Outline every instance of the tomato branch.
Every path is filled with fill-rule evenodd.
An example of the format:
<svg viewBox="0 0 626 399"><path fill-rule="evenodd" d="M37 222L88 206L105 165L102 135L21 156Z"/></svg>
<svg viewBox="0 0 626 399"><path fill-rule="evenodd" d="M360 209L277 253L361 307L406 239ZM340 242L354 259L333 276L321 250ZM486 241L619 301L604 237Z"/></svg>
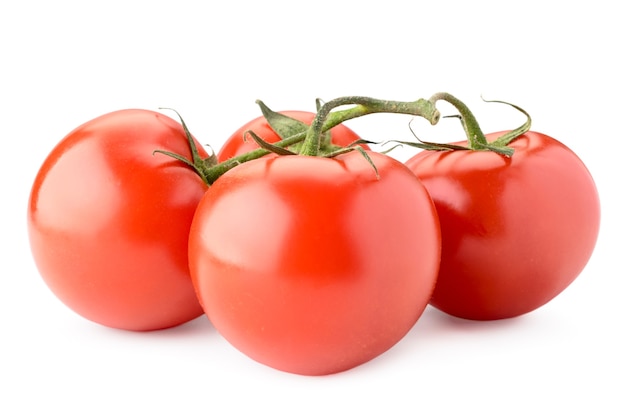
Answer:
<svg viewBox="0 0 626 399"><path fill-rule="evenodd" d="M370 97L354 96L346 96L332 100L321 105L315 118L307 131L307 135L303 143L301 155L318 155L323 132L350 119L374 113L398 113L424 117L433 125L439 121L440 113L436 108L434 102L422 99L412 102L404 102L374 99ZM357 105L348 109L331 112L333 109L344 105Z"/></svg>
<svg viewBox="0 0 626 399"><path fill-rule="evenodd" d="M440 100L446 101L455 107L459 112L461 116L460 120L467 135L470 150L471 149L481 149L487 144L487 140L475 117L468 107L461 101L459 99L448 93L440 92L431 96L430 101L434 104Z"/></svg>
<svg viewBox="0 0 626 399"><path fill-rule="evenodd" d="M217 164L209 168L205 172L205 181L210 185L216 181L221 175L240 164L256 159L257 159L276 151L274 151L264 148L259 148L232 158L228 160ZM285 148L303 141L306 136L307 132L304 132L288 137L271 145L270 147Z"/></svg>
<svg viewBox="0 0 626 399"><path fill-rule="evenodd" d="M486 150L495 152L508 157L512 156L514 150L507 145L516 138L528 131L531 125L531 117L525 110L515 105L501 101L486 101L506 104L513 107L524 114L527 119L521 126L507 133L490 143L488 142L477 121L473 114L465 104L457 98L448 93L440 92L431 96L430 100L435 106L437 101L442 100L448 102L458 110L460 114L460 119L466 134L469 147L472 150Z"/></svg>

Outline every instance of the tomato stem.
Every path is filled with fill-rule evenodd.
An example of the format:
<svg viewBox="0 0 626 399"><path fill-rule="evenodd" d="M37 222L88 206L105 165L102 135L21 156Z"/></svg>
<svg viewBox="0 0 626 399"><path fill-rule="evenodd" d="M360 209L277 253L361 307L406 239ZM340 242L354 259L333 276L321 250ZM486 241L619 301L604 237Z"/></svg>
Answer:
<svg viewBox="0 0 626 399"><path fill-rule="evenodd" d="M318 156L321 143L322 133L350 119L374 113L396 113L407 114L424 117L433 125L439 121L440 114L432 101L421 99L411 102L404 102L374 99L370 97L356 96L346 96L337 98L321 105L316 116L307 131L307 134L302 146L301 155ZM335 108L347 105L357 105L348 109L330 112Z"/></svg>
<svg viewBox="0 0 626 399"><path fill-rule="evenodd" d="M209 185L213 184L221 175L240 164L256 159L260 158L268 154L273 152L264 148L263 148L259 148L234 157L219 163L203 171L204 175L203 179ZM273 147L285 148L303 141L305 139L307 132L303 132L294 135L272 144Z"/></svg>
<svg viewBox="0 0 626 399"><path fill-rule="evenodd" d="M309 128L300 133L293 134L272 145L273 147L285 148L303 141L303 146L300 154L316 156L320 154L320 150L322 133L348 120L373 113L396 113L407 114L424 117L433 125L439 121L440 115L433 102L423 99L411 102L404 102L381 100L368 97L356 96L347 96L332 100L320 106L317 114ZM259 148L232 158L208 168L195 168L209 186L223 174L240 164L267 155L273 151L263 148ZM356 105L357 106L348 109L331 112L334 108L346 105ZM264 104L257 102L263 109ZM270 112L267 108L264 112Z"/></svg>
<svg viewBox="0 0 626 399"><path fill-rule="evenodd" d="M430 101L434 104L440 100L446 101L455 107L459 112L462 118L460 118L467 136L469 147L471 149L482 149L487 144L487 140L475 117L468 107L461 101L459 99L448 93L440 92L431 96Z"/></svg>
<svg viewBox="0 0 626 399"><path fill-rule="evenodd" d="M510 103L502 101L486 101L505 104L513 107L524 114L527 118L524 124L517 128L503 135L491 143L488 142L477 121L473 114L465 104L457 98L448 93L440 92L431 96L430 100L435 107L437 101L442 100L447 102L454 106L459 112L461 121L467 137L469 150L486 150L495 152L508 157L512 156L514 150L507 145L516 138L528 131L531 125L531 117L526 111L519 107ZM434 150L441 150L443 149L452 150L456 149L449 146L432 143L426 143L432 145Z"/></svg>
<svg viewBox="0 0 626 399"><path fill-rule="evenodd" d="M176 110L169 108L160 108L173 111L178 117L182 126L188 142L192 160L185 159L182 155L157 149L153 153L160 153L171 157L182 162L195 171L207 186L212 185L220 176L236 166L242 163L265 156L272 152L264 148L259 148L240 155L219 163L217 161L217 157L213 154L205 159L200 156L194 140L187 126L182 117ZM285 148L303 141L306 136L306 131L290 136L276 143L272 144L272 147Z"/></svg>
<svg viewBox="0 0 626 399"><path fill-rule="evenodd" d="M220 176L238 165L264 156L273 152L283 154L292 153L285 148L301 143L299 155L321 156L322 140L326 131L348 120L374 113L397 113L423 117L433 125L437 124L440 118L440 113L435 106L438 101L446 101L457 109L468 140L469 148L449 145L425 142L416 143L400 142L429 150L490 150L510 157L514 150L507 145L514 139L529 130L531 122L529 114L518 106L500 101L491 101L510 105L526 115L527 119L525 123L516 129L512 130L491 143L488 142L475 117L464 103L449 93L441 92L432 95L429 100L421 99L411 102L384 100L360 96L350 96L340 97L324 103L317 99L318 111L309 127L298 121L286 120L284 116L279 117L261 102L257 101L266 116L275 115L271 118L281 132L282 141L272 144L260 142L261 147L217 164L215 154L205 160L200 157L192 137L182 118L178 115L187 136L192 154L192 159L188 160L179 155L157 150L156 151L176 158L194 169L208 186L213 184ZM354 105L354 107L338 110L333 109L348 105ZM254 140L262 140L250 132ZM330 152L330 155L341 153L341 151Z"/></svg>

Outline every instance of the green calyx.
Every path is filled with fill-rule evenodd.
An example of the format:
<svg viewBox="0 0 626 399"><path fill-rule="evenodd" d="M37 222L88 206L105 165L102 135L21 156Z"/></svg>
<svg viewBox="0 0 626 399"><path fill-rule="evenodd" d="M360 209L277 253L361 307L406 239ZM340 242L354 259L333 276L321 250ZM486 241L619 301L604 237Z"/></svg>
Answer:
<svg viewBox="0 0 626 399"><path fill-rule="evenodd" d="M329 129L350 119L374 113L397 113L418 116L425 118L433 125L439 121L440 115L434 104L430 101L422 99L412 102L404 102L380 100L369 97L355 96L348 96L335 99L323 104L319 108L316 116L307 132L307 136L304 142L300 154L305 155L314 156L319 155L320 149L323 143L323 134ZM335 108L348 105L355 105L352 108L330 112Z"/></svg>
<svg viewBox="0 0 626 399"><path fill-rule="evenodd" d="M326 103L316 100L317 113L313 121L310 125L280 113L273 111L261 101L257 100L263 115L272 129L280 136L283 141L273 144L264 141L252 131L245 132L263 149L281 155L296 155L315 156L331 158L352 151L358 151L372 167L378 178L378 170L367 153L359 144L373 144L366 140L359 140L345 147L334 145L331 140L330 129L350 119L377 112L400 113L421 116L430 121L434 126L439 120L440 114L432 102L422 99L412 102L401 102L380 100L368 97L351 96L349 97L341 97ZM283 145L285 140L299 140L288 148ZM333 111L336 107L354 105L351 108Z"/></svg>
<svg viewBox="0 0 626 399"><path fill-rule="evenodd" d="M331 158L350 151L359 151L372 166L377 173L376 168L367 154L359 144L372 143L366 140L360 140L346 147L337 146L331 143L330 129L350 119L369 114L382 112L411 114L424 117L433 125L437 123L440 117L440 113L430 101L422 99L412 102L400 102L379 100L367 97L342 97L324 104L317 100L318 113L311 125L302 122L280 113L273 111L261 101L257 101L262 113L270 126L282 139L275 143L267 143L252 131L244 132L248 137L254 140L261 147L218 164L214 154L205 159L200 156L193 138L180 114L174 110L180 120L189 142L192 159L187 159L179 154L161 150L153 151L175 158L191 168L198 174L207 185L211 185L224 173L242 163L273 153L280 155L304 155L326 157ZM357 105L352 108L331 112L334 108L347 105Z"/></svg>
<svg viewBox="0 0 626 399"><path fill-rule="evenodd" d="M439 92L430 97L430 101L434 104L441 100L446 101L456 108L460 112L457 116L460 120L467 137L468 147L459 146L447 144L442 144L422 142L426 146L422 147L429 150L466 150L491 151L509 157L513 155L514 149L508 146L512 141L529 130L532 122L530 115L525 110L518 106L507 102L495 100L483 100L487 102L506 104L518 110L526 116L526 121L519 127L510 131L491 142L488 142L477 121L473 114L465 104L455 97L447 93Z"/></svg>
<svg viewBox="0 0 626 399"><path fill-rule="evenodd" d="M195 142L182 117L177 111L171 108L159 108L170 110L177 114L187 138L192 156L191 161L181 155L171 152L157 149L152 153L160 153L171 157L182 162L193 169L203 180L206 184L210 184L209 177L211 174L211 170L218 164L216 154L212 154L207 158L205 159L200 156Z"/></svg>
<svg viewBox="0 0 626 399"><path fill-rule="evenodd" d="M427 142L417 139L417 142L390 140L396 143L433 151L455 151L459 150L492 151L507 157L513 156L514 149L508 146L515 139L529 130L531 123L530 115L520 107L503 101L486 101L506 104L513 107L524 114L527 119L523 125L502 135L492 142L488 142L476 119L467 106L455 97L447 93L442 92L432 95L429 100L421 99L411 102L390 101L358 96L341 97L324 103L316 99L317 114L310 125L272 110L261 101L257 101L263 115L272 129L277 133L281 140L274 143L268 143L252 131L245 132L245 139L253 139L261 147L218 164L217 158L214 153L205 159L200 156L194 140L180 114L171 109L179 118L188 140L192 157L188 159L178 154L160 150L153 151L175 158L194 170L209 187L224 173L242 163L262 157L268 154L314 156L331 158L352 151L359 151L373 168L378 176L378 171L365 150L359 144L375 144L366 140L360 140L345 147L334 145L331 141L330 129L348 120L374 113L396 113L423 117L432 125L437 124L441 116L436 106L438 101L445 101L452 105L459 113L458 117L467 136L468 146Z"/></svg>

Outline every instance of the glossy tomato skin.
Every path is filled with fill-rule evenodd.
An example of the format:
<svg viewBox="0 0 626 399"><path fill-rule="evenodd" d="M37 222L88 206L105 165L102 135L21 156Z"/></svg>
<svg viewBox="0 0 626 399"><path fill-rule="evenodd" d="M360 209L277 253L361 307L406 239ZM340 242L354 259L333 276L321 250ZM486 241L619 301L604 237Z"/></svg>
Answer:
<svg viewBox="0 0 626 399"><path fill-rule="evenodd" d="M477 320L491 320L515 317L537 309L562 292L581 272L591 256L598 235L600 219L600 206L598 194L592 177L583 162L567 147L553 138L537 132L527 132L509 145L516 150L511 158L484 151L421 152L405 163L421 179L435 202L442 229L442 256L439 276L431 303L442 311L458 317ZM502 133L487 135L490 141Z"/></svg>
<svg viewBox="0 0 626 399"><path fill-rule="evenodd" d="M418 320L429 300L435 283L440 253L440 233L434 206L423 186L403 164L382 154L369 153L380 172L380 181L363 156L355 151L332 159L300 156L286 156L262 158L241 165L220 177L203 198L194 217L190 234L190 268L196 290L208 316L218 331L239 350L258 362L286 372L307 375L325 375L350 369L383 353L401 339Z"/></svg>
<svg viewBox="0 0 626 399"><path fill-rule="evenodd" d="M200 316L203 312L195 295L187 265L187 246L189 229L196 206L206 190L202 180L188 167L168 156L152 152L157 149L171 151L190 157L189 147L180 123L162 114L148 110L130 109L105 114L82 125L63 138L46 158L35 179L28 204L28 230L33 257L43 279L55 295L70 308L87 319L109 327L130 330L151 330L171 327ZM207 156L201 146L199 152Z"/></svg>
<svg viewBox="0 0 626 399"><path fill-rule="evenodd" d="M249 138L244 139L246 132L251 130L266 142L273 143L280 141L280 137L270 126L264 117L260 116L252 120L241 127L230 136L223 145L217 155L219 161L221 162L253 150L259 147L253 139ZM344 125L337 125L330 130L331 136L331 142L336 145L344 147L350 145L361 138L352 130ZM308 124L312 122L316 114L308 111L290 110L280 112L280 113ZM369 149L366 144L359 144L362 148Z"/></svg>

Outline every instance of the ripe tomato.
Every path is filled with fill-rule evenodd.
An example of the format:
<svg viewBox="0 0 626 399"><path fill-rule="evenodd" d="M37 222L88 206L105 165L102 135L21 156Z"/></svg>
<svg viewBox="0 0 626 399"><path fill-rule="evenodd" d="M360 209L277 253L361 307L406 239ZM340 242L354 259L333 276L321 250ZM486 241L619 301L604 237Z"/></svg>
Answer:
<svg viewBox="0 0 626 399"><path fill-rule="evenodd" d="M403 337L419 318L428 302L436 280L440 251L440 233L434 206L422 184L402 163L382 154L369 152L381 175L378 180L371 165L356 150L333 158L302 156L265 157L242 164L223 175L211 187L201 201L191 227L189 249L191 275L200 300L209 318L220 333L239 350L258 362L283 371L307 375L321 375L339 372L357 366L383 353Z"/></svg>
<svg viewBox="0 0 626 399"><path fill-rule="evenodd" d="M132 330L151 330L169 327L191 320L203 313L195 295L188 270L187 247L189 229L197 204L207 189L197 173L173 158L152 151L160 149L190 157L190 149L181 124L162 114L146 110L132 109L109 113L94 119L73 130L54 148L42 165L33 184L28 207L28 231L34 260L43 279L56 296L70 308L85 318L109 327ZM199 153L207 155L200 146Z"/></svg>
<svg viewBox="0 0 626 399"><path fill-rule="evenodd" d="M261 116L252 120L233 133L226 141L220 150L217 155L218 161L221 162L253 150L259 148L256 142L250 138L244 140L246 132L251 130L266 142L275 143L281 139L279 135L270 127L265 117ZM344 147L349 145L360 139L356 133L344 125L338 125L330 129L331 138L331 142L338 146ZM305 123L310 124L313 120L316 114L308 111L298 111L293 110L279 112L282 114ZM370 149L367 145L361 144L361 148Z"/></svg>
<svg viewBox="0 0 626 399"><path fill-rule="evenodd" d="M437 308L452 315L468 319L487 320L515 317L534 310L547 303L565 289L582 271L593 251L599 230L600 210L598 194L593 179L583 163L571 150L557 140L536 132L528 132L513 141L510 145L515 151L511 158L485 151L420 152L406 162L427 188L435 203L440 220L442 233L442 254L440 272L431 303ZM489 142L502 133L487 134Z"/></svg>

